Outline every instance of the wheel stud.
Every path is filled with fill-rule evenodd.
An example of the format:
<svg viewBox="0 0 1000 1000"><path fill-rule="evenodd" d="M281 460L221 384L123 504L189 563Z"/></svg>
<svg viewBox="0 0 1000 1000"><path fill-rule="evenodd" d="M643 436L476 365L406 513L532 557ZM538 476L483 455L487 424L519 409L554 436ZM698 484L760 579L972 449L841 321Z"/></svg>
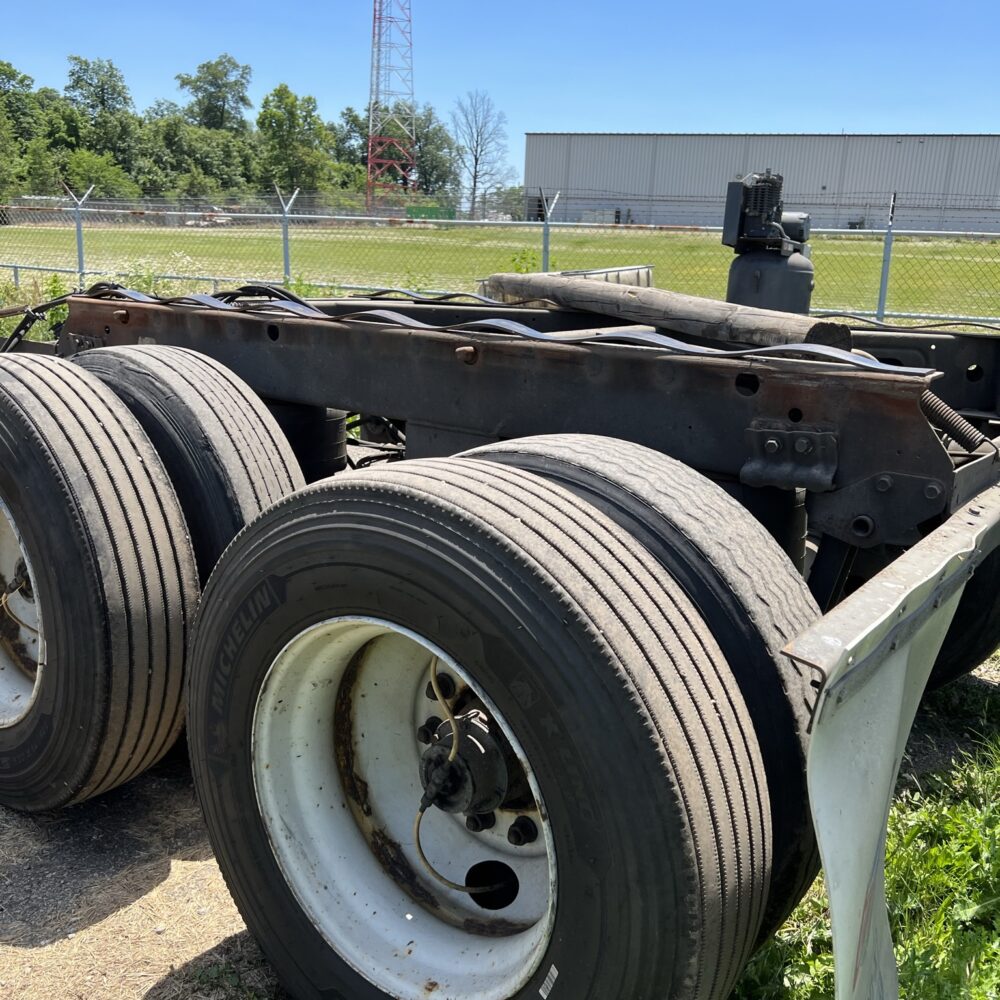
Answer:
<svg viewBox="0 0 1000 1000"><path fill-rule="evenodd" d="M441 724L442 720L435 716L431 716L418 728L416 733L418 741L424 745L429 745L432 741L434 735Z"/></svg>
<svg viewBox="0 0 1000 1000"><path fill-rule="evenodd" d="M439 688L444 699L448 700L453 697L456 691L456 686L452 677L446 674L440 674L437 679ZM425 690L425 694L428 700L435 701L437 700L432 683L428 682Z"/></svg>
<svg viewBox="0 0 1000 1000"><path fill-rule="evenodd" d="M466 827L470 832L477 833L493 828L496 823L496 818L494 812L472 815L466 817Z"/></svg>
<svg viewBox="0 0 1000 1000"><path fill-rule="evenodd" d="M527 845L532 843L537 839L538 833L536 825L531 819L525 816L520 816L511 826L508 831L508 841L513 845L518 847Z"/></svg>

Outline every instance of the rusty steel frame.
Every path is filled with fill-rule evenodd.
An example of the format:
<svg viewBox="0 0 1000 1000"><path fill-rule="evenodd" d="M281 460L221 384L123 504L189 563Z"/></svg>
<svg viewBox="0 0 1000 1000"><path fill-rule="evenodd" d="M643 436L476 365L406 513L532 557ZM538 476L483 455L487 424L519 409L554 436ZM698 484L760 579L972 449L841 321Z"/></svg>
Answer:
<svg viewBox="0 0 1000 1000"><path fill-rule="evenodd" d="M1000 479L993 453L957 461L920 410L920 396L937 379L955 381L955 404L982 418L996 412L996 345L989 338L876 334L858 336L858 343L874 353L894 352L905 363L946 357L963 371L984 371L975 382L930 372L910 374L786 357L731 357L716 353L691 356L634 344L540 342L511 334L442 328L485 317L508 318L539 331L614 331L616 321L583 313L479 304L391 302L393 311L432 327L415 329L366 318L365 313L387 305L383 300L332 300L313 303L323 315L302 315L75 296L57 348L65 356L94 347L147 343L170 344L204 352L232 369L265 398L383 415L406 423L408 457L444 456L481 444L534 434L570 432L615 436L660 450L728 485L742 495L806 488L810 528L855 547L911 546L966 496Z"/></svg>

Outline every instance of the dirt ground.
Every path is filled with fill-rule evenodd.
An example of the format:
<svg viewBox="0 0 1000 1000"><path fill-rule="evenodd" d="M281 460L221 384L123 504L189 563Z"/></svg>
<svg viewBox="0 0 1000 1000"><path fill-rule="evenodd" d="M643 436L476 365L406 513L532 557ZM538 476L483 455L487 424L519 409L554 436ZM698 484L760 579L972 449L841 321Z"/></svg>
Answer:
<svg viewBox="0 0 1000 1000"><path fill-rule="evenodd" d="M211 851L195 797L185 754L181 748L133 783L79 807L31 818L0 808L0 996L14 1000L126 1000L143 997L149 1000L268 1000L286 997L234 908Z"/></svg>
<svg viewBox="0 0 1000 1000"><path fill-rule="evenodd" d="M0 996L14 1000L275 1000L286 998L232 903L209 847L194 794L186 757L181 747L144 776L124 788L73 809L28 818L0 807ZM987 693L1000 690L1000 667L996 658L971 677L951 686L921 712L904 764L901 783L948 764L954 755L973 747L982 732L976 707Z"/></svg>

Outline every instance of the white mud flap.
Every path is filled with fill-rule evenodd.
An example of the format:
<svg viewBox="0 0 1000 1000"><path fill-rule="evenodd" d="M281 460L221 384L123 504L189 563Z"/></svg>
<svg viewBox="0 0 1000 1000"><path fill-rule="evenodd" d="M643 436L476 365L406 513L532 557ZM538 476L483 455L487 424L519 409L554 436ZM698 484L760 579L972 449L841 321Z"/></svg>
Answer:
<svg viewBox="0 0 1000 1000"><path fill-rule="evenodd" d="M836 1000L899 1000L899 985L887 911L884 879L887 820L903 751L924 688L966 583L979 561L1000 543L1000 486L985 490L942 525L790 643L784 653L817 671L824 681L815 711L807 770L810 801L830 901L835 966Z"/></svg>

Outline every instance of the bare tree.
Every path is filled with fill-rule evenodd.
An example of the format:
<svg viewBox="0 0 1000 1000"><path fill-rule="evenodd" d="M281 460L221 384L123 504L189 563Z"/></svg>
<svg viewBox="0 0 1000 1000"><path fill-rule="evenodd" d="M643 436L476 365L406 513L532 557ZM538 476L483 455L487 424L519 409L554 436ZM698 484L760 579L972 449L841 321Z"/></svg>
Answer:
<svg viewBox="0 0 1000 1000"><path fill-rule="evenodd" d="M459 148L458 153L469 194L469 216L475 218L478 201L484 192L507 181L511 170L506 162L507 152L506 115L496 107L488 94L482 91L469 91L464 98L459 98L451 116L454 137Z"/></svg>

